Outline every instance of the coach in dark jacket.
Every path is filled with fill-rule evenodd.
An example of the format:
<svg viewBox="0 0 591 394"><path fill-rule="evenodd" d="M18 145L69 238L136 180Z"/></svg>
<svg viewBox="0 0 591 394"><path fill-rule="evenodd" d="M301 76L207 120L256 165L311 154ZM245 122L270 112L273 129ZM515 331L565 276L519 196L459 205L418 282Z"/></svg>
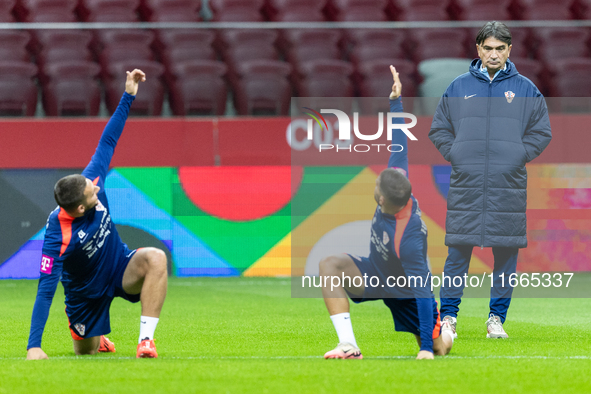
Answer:
<svg viewBox="0 0 591 394"><path fill-rule="evenodd" d="M525 164L538 156L551 141L551 132L547 109L543 96L531 81L519 74L514 64L508 59L511 47L511 34L504 24L490 21L479 31L476 41L480 59L473 60L468 72L455 79L446 90L435 113L429 136L444 158L452 164L449 193L447 198L446 243L450 251L444 267L445 275L462 277L467 273L473 246L492 247L495 260L495 284L491 291L490 312L487 324L487 337L507 338L503 327L512 292L507 277L516 271L518 248L527 247L526 224L527 175ZM441 314L454 328L465 283L455 287L445 280L441 292ZM505 277L503 289L498 276L503 273Z"/></svg>

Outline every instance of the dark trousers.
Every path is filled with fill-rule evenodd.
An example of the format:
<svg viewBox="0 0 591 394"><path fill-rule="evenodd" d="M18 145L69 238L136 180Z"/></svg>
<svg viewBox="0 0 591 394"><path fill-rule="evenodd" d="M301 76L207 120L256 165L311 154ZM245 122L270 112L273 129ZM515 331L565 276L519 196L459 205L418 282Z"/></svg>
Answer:
<svg viewBox="0 0 591 394"><path fill-rule="evenodd" d="M451 277L452 281L446 280L443 281L440 294L441 302L440 314L442 318L448 316L457 317L465 283L463 279L468 272L473 246L450 246L447 259L445 263L444 270L445 276ZM504 323L511 300L513 288L509 284L509 275L515 273L517 264L518 248L493 247L494 262L493 279L493 287L491 288L490 309L490 313L499 316ZM461 286L454 286L453 279L455 276L462 277ZM502 284L501 274L504 274L504 288ZM461 281L457 280L456 285Z"/></svg>

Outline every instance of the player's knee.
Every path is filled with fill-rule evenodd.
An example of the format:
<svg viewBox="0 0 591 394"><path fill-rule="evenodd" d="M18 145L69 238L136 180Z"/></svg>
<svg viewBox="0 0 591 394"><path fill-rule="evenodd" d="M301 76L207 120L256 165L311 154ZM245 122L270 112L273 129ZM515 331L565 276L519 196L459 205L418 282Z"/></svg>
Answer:
<svg viewBox="0 0 591 394"><path fill-rule="evenodd" d="M321 275L328 274L338 269L339 262L337 258L334 256L330 256L322 259L319 264L320 274Z"/></svg>
<svg viewBox="0 0 591 394"><path fill-rule="evenodd" d="M149 269L153 271L165 274L167 273L167 259L166 255L162 250L155 248L150 248L147 258L148 264Z"/></svg>

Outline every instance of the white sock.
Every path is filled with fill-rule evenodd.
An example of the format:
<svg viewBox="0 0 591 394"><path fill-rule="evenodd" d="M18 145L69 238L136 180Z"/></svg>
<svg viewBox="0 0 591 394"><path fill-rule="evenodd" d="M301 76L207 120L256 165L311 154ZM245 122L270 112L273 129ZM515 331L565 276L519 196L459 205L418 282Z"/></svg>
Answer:
<svg viewBox="0 0 591 394"><path fill-rule="evenodd" d="M154 317L141 316L140 333L138 343L145 339L154 339L154 332L158 323L159 319Z"/></svg>
<svg viewBox="0 0 591 394"><path fill-rule="evenodd" d="M445 334L449 336L453 345L454 342L454 336L452 331L450 330L442 330L441 333L441 335L443 335Z"/></svg>
<svg viewBox="0 0 591 394"><path fill-rule="evenodd" d="M357 347L350 318L350 313L342 313L330 316L336 331L339 339L339 343L347 342Z"/></svg>

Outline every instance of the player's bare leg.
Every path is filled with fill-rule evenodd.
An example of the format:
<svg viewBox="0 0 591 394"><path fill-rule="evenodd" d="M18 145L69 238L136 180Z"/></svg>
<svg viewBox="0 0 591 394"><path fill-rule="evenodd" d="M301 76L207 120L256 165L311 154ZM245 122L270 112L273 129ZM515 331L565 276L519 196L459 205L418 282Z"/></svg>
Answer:
<svg viewBox="0 0 591 394"><path fill-rule="evenodd" d="M360 271L353 261L348 255L343 254L328 257L323 259L320 263L320 275L323 283L322 292L325 303L338 335L340 344L335 349L326 353L324 358L338 358L361 359L362 355L357 346L353 333L349 312L349 302L347 293L345 289L354 295L362 296L365 287L354 287L353 283L358 282L362 282L363 279ZM351 278L344 281L342 280L343 276ZM358 277L362 280L353 281L354 277ZM332 278L336 278L333 282Z"/></svg>
<svg viewBox="0 0 591 394"><path fill-rule="evenodd" d="M74 351L76 355L92 355L97 354L100 345L100 341L101 337L100 336L91 337L79 340L73 339L73 343Z"/></svg>
<svg viewBox="0 0 591 394"><path fill-rule="evenodd" d="M159 249L153 248L142 248L137 251L130 261L123 276L123 288L126 293L131 294L141 294L140 298L142 310L138 351L138 357L144 357L155 358L157 355L153 340L154 331L156 327L167 291L167 261L165 253Z"/></svg>
<svg viewBox="0 0 591 394"><path fill-rule="evenodd" d="M450 327L446 327L442 326L442 329L440 334L437 338L433 339L433 353L426 351L419 351L416 359L434 359L433 355L441 356L449 354L453 345L453 333ZM419 348L421 345L421 340L419 335L415 335Z"/></svg>

